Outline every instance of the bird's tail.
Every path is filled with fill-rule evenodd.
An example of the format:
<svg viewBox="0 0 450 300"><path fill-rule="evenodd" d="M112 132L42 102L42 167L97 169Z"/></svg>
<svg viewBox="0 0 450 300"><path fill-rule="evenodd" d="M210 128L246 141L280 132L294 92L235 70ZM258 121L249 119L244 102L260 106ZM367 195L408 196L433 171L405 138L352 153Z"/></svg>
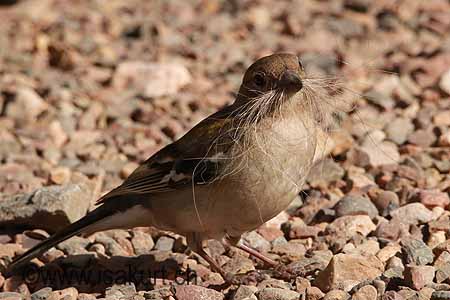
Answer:
<svg viewBox="0 0 450 300"><path fill-rule="evenodd" d="M89 231L90 226L107 217L111 215L111 211L103 206L101 206L89 213L84 217L77 221L64 228L45 240L31 248L11 263L8 268L7 273L8 275L12 275L12 274L23 266L28 262L34 258L37 257L52 247L65 240L75 235Z"/></svg>

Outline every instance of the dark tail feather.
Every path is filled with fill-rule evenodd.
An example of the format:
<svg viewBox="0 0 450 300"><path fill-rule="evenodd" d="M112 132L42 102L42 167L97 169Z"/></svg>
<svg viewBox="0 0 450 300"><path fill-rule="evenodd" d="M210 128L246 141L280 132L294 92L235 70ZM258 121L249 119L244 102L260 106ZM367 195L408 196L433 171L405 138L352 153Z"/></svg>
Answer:
<svg viewBox="0 0 450 300"><path fill-rule="evenodd" d="M23 266L28 262L34 258L37 257L49 249L61 242L73 236L83 232L90 225L106 217L111 215L111 212L107 209L105 207L101 206L88 214L84 217L66 227L40 243L34 246L12 262L8 267L7 274L10 275Z"/></svg>

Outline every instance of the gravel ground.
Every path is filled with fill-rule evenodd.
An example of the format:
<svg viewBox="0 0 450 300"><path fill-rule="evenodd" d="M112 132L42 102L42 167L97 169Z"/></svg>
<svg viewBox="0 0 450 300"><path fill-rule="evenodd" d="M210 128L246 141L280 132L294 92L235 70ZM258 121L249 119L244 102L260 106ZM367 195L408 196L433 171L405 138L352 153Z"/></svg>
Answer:
<svg viewBox="0 0 450 300"><path fill-rule="evenodd" d="M103 298L112 299L231 299L235 300L342 299L450 299L450 64L450 2L445 0L421 1L369 0L305 1L138 1L0 0L0 273L4 270L13 258L56 230L85 215L98 197L118 184L141 162L162 147L180 136L205 116L232 101L246 67L260 56L279 51L294 52L301 56L309 75L326 83L336 83L356 109L344 115L343 129L335 133L331 156L312 172L304 191L287 211L244 238L249 244L287 266L296 276L287 279L236 249L226 251L218 242L209 242L209 251L227 270L243 277L245 285L218 289L222 278L210 270L207 263L187 251L185 241L181 236L146 228L101 232L87 238L74 237L34 260L34 267L23 274L7 278L0 274L0 299L66 300ZM82 280L80 271L89 271L98 279Z"/></svg>

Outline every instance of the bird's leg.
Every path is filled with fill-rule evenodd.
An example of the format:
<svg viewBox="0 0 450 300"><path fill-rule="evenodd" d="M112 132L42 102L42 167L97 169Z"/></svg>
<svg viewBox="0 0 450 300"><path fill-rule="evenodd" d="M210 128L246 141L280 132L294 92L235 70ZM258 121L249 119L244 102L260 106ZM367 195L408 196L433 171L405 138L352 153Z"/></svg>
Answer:
<svg viewBox="0 0 450 300"><path fill-rule="evenodd" d="M246 252L252 256L257 258L264 262L272 267L277 267L278 263L272 259L264 255L255 249L254 249L249 246L244 244L245 243L240 240L240 237L235 237L227 236L224 240L225 245L229 247L232 246L236 247Z"/></svg>
<svg viewBox="0 0 450 300"><path fill-rule="evenodd" d="M194 233L191 235L187 236L187 238L188 244L192 251L196 253L206 261L210 266L212 270L220 274L225 281L226 282L230 284L232 283L232 275L224 271L214 259L204 250L203 245L203 240L198 234Z"/></svg>
<svg viewBox="0 0 450 300"><path fill-rule="evenodd" d="M284 278L289 279L293 276L292 272L284 265L279 263L272 259L264 255L257 250L247 245L242 241L241 242L240 237L235 237L227 236L224 240L224 244L229 247L234 246L246 252L252 256L259 259L274 269L278 273L280 277Z"/></svg>

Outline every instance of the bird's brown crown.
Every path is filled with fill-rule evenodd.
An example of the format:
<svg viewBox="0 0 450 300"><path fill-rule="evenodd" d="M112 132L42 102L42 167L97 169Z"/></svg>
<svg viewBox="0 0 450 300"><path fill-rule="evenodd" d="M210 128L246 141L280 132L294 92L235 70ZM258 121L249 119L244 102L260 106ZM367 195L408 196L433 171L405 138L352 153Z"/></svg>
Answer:
<svg viewBox="0 0 450 300"><path fill-rule="evenodd" d="M287 92L297 92L303 87L302 80L304 73L303 68L297 56L293 54L285 53L277 53L259 59L248 68L244 76L240 91L240 93L248 97L254 97L271 90L283 90Z"/></svg>

